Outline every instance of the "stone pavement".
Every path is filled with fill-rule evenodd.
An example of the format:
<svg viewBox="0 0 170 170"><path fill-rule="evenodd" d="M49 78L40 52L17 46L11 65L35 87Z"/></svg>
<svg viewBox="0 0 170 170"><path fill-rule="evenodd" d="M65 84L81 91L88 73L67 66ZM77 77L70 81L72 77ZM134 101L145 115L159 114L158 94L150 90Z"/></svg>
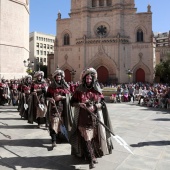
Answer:
<svg viewBox="0 0 170 170"><path fill-rule="evenodd" d="M117 104L107 103L113 126L114 133L122 137L129 145L134 154L134 155L131 154L121 146L114 140L114 149L112 154L98 159L99 163L94 170L166 170L170 170L170 111L161 109L143 107L132 103L125 103ZM12 107L1 106L0 109L0 170L8 170L14 169L18 170L22 169L29 170L53 170L51 169L58 170L88 169L88 164L80 159L70 155L70 145L65 142L58 144L56 148L52 149L50 138L48 132L45 128L37 129L35 124L31 125L26 123L28 122L20 118L16 108Z"/></svg>

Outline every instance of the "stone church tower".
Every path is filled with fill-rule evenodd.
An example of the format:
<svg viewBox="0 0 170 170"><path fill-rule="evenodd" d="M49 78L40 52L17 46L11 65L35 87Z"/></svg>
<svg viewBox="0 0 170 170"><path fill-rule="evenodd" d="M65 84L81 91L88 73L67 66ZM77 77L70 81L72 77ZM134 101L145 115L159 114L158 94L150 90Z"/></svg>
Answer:
<svg viewBox="0 0 170 170"><path fill-rule="evenodd" d="M26 69L24 65L23 61L28 59L29 57L29 0L0 0L0 80L2 77L6 79L20 78L24 75L26 75Z"/></svg>
<svg viewBox="0 0 170 170"><path fill-rule="evenodd" d="M55 69L58 66L65 71L67 81L78 81L82 70L88 67L93 67L97 70L99 82L106 83L113 83L142 82L152 82L153 80L154 67L155 63L154 50L152 38L153 38L152 27L152 14L150 5L146 8L148 12L138 13L136 11L134 0L71 0L71 7L70 18L62 19L62 15L59 11L57 22L57 33L55 43L54 61ZM130 78L127 74L128 70L133 74Z"/></svg>

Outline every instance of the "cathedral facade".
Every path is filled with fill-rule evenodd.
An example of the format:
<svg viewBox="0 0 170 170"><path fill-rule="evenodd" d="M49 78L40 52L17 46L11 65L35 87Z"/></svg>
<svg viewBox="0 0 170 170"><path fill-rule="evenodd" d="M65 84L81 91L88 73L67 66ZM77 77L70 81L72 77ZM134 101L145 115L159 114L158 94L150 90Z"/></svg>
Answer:
<svg viewBox="0 0 170 170"><path fill-rule="evenodd" d="M58 12L57 25L57 33L54 48L54 65L53 72L58 66L65 71L66 79L68 81L78 81L82 70L89 67L92 67L96 69L98 73L98 80L102 83L116 83L139 82L153 82L155 62L155 55L153 42L152 23L152 17L151 6L146 7L147 12L137 13L134 0L72 0L71 5L70 18L62 19L62 14Z"/></svg>
<svg viewBox="0 0 170 170"><path fill-rule="evenodd" d="M24 65L23 61L28 59L29 57L29 0L0 0L0 78L10 79L17 78L15 79L20 78L25 75L26 75L26 68Z"/></svg>

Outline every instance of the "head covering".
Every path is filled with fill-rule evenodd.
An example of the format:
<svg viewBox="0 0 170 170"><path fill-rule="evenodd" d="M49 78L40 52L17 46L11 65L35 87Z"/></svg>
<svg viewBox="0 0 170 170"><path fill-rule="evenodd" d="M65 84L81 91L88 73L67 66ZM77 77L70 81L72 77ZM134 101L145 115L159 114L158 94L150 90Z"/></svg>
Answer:
<svg viewBox="0 0 170 170"><path fill-rule="evenodd" d="M64 71L60 69L57 67L57 68L53 74L52 75L53 79L56 75L61 75L64 79L65 75Z"/></svg>
<svg viewBox="0 0 170 170"><path fill-rule="evenodd" d="M32 80L32 76L31 75L27 75L26 77L25 75L25 79L31 78Z"/></svg>
<svg viewBox="0 0 170 170"><path fill-rule="evenodd" d="M34 75L34 77L39 77L37 76L42 75L43 78L44 76L44 72L42 71L36 71Z"/></svg>
<svg viewBox="0 0 170 170"><path fill-rule="evenodd" d="M83 88L84 84L83 86L84 80L82 79L84 79L86 75L90 74L94 76L94 79L93 88L101 94L102 94L102 90L97 80L97 72L94 68L90 67L91 68L88 68L82 71L80 78L82 83L82 84L80 84L79 88L81 89L82 87L84 90L84 86Z"/></svg>
<svg viewBox="0 0 170 170"><path fill-rule="evenodd" d="M92 68L88 68L82 71L80 79L81 79L81 82L85 76L89 74L95 75L94 76L94 81L98 80L97 79L97 72L94 68L90 67Z"/></svg>

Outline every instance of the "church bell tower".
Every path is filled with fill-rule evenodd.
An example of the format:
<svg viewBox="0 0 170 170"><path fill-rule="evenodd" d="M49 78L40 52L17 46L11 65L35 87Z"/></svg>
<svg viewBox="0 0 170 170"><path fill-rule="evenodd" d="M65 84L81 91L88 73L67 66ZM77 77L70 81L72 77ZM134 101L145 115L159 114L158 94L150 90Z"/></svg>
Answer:
<svg viewBox="0 0 170 170"><path fill-rule="evenodd" d="M71 10L72 12L77 10L80 9L88 9L88 8L92 9L96 8L100 7L98 8L103 7L101 8L109 6L112 7L125 6L130 8L134 8L135 5L134 0L71 0Z"/></svg>

